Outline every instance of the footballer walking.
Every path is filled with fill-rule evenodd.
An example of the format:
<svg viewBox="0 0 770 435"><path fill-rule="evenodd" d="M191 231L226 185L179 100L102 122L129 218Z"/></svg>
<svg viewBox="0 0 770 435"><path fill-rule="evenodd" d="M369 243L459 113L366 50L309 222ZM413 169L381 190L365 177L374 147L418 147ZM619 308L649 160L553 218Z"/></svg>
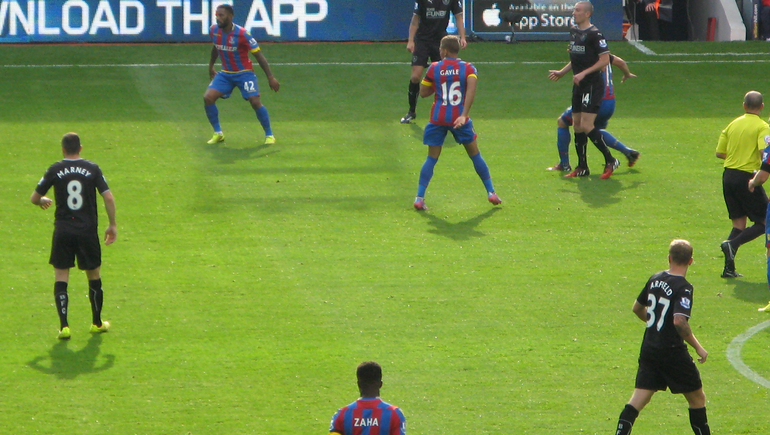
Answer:
<svg viewBox="0 0 770 435"><path fill-rule="evenodd" d="M66 340L72 337L68 322L68 282L70 269L75 266L75 258L79 269L85 270L88 281L92 318L91 334L107 332L110 324L100 318L103 302L103 293L100 273L101 259L101 250L98 232L98 219L96 195L97 191L102 195L109 220L109 224L105 232L105 244L110 246L117 238L115 213L116 209L114 198L98 165L80 157L82 148L79 136L75 133L67 133L62 140L62 150L64 159L50 166L38 184L31 197L31 202L45 210L49 208L53 201L44 195L53 187L56 205L53 239L49 263L54 267L55 276L54 293L56 307L60 322L59 339Z"/></svg>
<svg viewBox="0 0 770 435"><path fill-rule="evenodd" d="M673 394L683 394L689 405L689 419L691 427L696 435L711 435L706 412L706 401L699 372L687 349L687 343L697 352L699 363L705 363L708 353L693 334L689 324L693 300L693 287L685 278L688 268L692 263L693 248L687 240L676 239L670 243L668 256L669 268L652 276L633 304L633 312L646 326L640 353L634 393L619 416L616 435L630 435L634 423L640 412L650 401L655 392L670 389Z"/></svg>

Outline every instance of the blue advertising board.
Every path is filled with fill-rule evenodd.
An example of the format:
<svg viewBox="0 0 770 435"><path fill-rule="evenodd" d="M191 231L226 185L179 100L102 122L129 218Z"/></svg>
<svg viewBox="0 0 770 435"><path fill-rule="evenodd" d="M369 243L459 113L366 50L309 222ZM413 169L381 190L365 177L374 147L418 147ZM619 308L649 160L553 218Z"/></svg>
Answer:
<svg viewBox="0 0 770 435"><path fill-rule="evenodd" d="M259 41L382 41L406 39L415 0L74 0L0 0L0 43L55 42L208 42L208 28L215 23L214 12L219 5L228 4L234 7L236 23L245 26ZM485 24L484 15L491 16L485 9L493 9L510 2L492 2L485 0L464 0L466 9L465 20L467 29L494 33L497 29ZM622 19L620 2L609 0L593 0L598 9L617 9L618 19L611 21L620 36ZM609 39L615 39L609 25L603 24L602 20L594 20ZM545 40L549 35L562 33L562 26L541 33ZM477 4L484 8L477 22L474 14ZM534 28L539 22L527 21L526 25Z"/></svg>
<svg viewBox="0 0 770 435"><path fill-rule="evenodd" d="M573 25L572 12L577 0L470 0L471 6L466 12L469 30L485 38L492 39L503 39L514 31L518 40L567 40L569 36L569 28ZM622 21L623 15L621 2L614 0L591 0L595 11L591 20L603 33L606 39L617 40L622 39Z"/></svg>
<svg viewBox="0 0 770 435"><path fill-rule="evenodd" d="M301 41L393 40L406 39L413 3L409 0L379 1L296 0L0 0L0 42L207 42L208 28L216 22L213 18L216 7L222 4L231 4L235 12L235 22L245 27L259 40Z"/></svg>

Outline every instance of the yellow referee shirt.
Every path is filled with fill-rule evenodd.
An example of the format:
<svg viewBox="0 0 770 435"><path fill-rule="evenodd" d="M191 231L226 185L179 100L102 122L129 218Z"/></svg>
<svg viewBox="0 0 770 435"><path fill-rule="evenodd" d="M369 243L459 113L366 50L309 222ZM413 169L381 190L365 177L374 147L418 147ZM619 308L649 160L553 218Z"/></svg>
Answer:
<svg viewBox="0 0 770 435"><path fill-rule="evenodd" d="M767 122L763 121L757 114L747 113L732 121L721 133L716 150L717 153L722 153L726 155L724 163L725 168L740 170L751 173L759 169L761 165L762 151L770 142L770 128Z"/></svg>

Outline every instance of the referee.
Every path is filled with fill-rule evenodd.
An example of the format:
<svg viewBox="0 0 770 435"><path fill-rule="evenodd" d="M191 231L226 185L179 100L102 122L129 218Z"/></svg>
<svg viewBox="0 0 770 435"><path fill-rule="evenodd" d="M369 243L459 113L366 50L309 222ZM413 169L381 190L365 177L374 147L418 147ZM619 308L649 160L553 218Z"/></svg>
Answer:
<svg viewBox="0 0 770 435"><path fill-rule="evenodd" d="M430 65L429 61L436 62L441 60L439 47L442 38L447 35L446 30L450 18L450 14L454 15L460 41L460 49L465 48L467 44L465 35L463 10L461 0L415 0L414 11L409 28L409 35L406 49L412 54L411 69L411 74L408 93L409 111L401 120L401 124L410 124L416 117L416 105L424 70Z"/></svg>
<svg viewBox="0 0 770 435"><path fill-rule="evenodd" d="M732 228L727 240L723 241L720 246L725 256L725 263L722 275L723 279L743 276L736 272L734 260L738 248L743 244L753 240L765 232L765 216L768 199L762 186L758 186L751 192L748 185L754 174L760 167L762 160L762 151L770 142L770 126L759 117L764 106L762 93L751 91L745 94L743 105L745 114L732 121L721 133L716 150L716 156L724 160L723 185L723 195L732 224ZM755 224L746 229L747 218Z"/></svg>

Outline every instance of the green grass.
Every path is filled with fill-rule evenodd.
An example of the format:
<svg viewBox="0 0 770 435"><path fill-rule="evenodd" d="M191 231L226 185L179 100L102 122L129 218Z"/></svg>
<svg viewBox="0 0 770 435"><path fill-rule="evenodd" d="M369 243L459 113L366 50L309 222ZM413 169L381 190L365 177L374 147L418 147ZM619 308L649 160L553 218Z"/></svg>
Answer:
<svg viewBox="0 0 770 435"><path fill-rule="evenodd" d="M770 92L760 71L768 58L764 44L647 44L655 51L673 56L649 56L619 41L610 44L640 78L616 85L618 107L608 130L643 154L636 168L621 167L609 181L598 180L599 155L588 150L595 176L570 181L543 170L556 162L555 120L569 101L570 81L548 82L547 71L566 63L565 43L473 44L461 55L479 67L479 91L472 116L503 206L491 207L462 147L447 145L428 191L428 213L413 212L411 205L425 151L420 140L430 101L420 101L417 126L399 125L406 108L407 55L402 44L265 44L265 53L282 85L280 93L263 93L279 143L260 146L261 129L248 105L238 98L218 102L227 141L219 146L204 145L211 133L202 108L208 45L0 46L3 146L0 276L0 324L5 328L0 363L0 425L17 433L143 434L325 433L332 413L356 397L354 365L371 358L384 364L384 398L405 410L410 433L487 434L611 433L632 388L643 327L629 309L650 274L666 267L666 244L677 236L692 241L696 258L688 276L696 291L692 328L711 355L701 369L714 433L763 434L768 390L737 373L724 354L732 339L768 317L755 309L768 301L764 248L759 240L741 248L737 263L745 278L721 280L722 256L718 246L730 228L721 194L721 163L713 156L719 131L741 112L741 98L748 89ZM102 337L90 338L85 276L75 272L70 280L72 341L57 344L49 254L53 215L29 204L28 197L47 166L61 157L58 142L67 130L81 133L85 157L100 163L118 202L119 241L104 249L105 316L114 329ZM661 392L639 418L633 433L677 434L689 432L685 399ZM745 364L769 379L767 330L744 343ZM127 65L120 67L6 67L7 65ZM383 62L377 65L320 65L316 62ZM712 57L712 51L756 54Z"/></svg>

